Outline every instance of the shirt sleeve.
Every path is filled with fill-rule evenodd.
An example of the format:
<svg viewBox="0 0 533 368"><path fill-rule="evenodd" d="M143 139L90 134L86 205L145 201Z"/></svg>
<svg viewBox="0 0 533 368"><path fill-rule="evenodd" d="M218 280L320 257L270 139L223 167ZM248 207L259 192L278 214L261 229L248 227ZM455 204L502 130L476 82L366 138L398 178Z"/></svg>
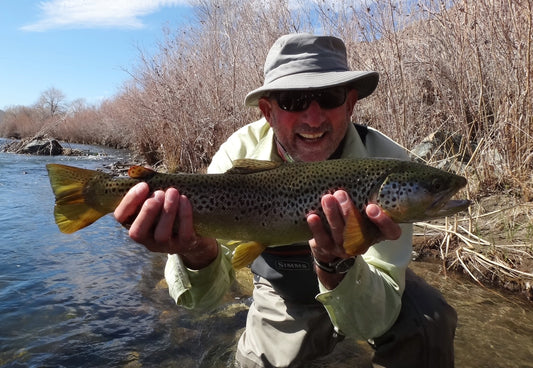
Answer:
<svg viewBox="0 0 533 368"><path fill-rule="evenodd" d="M235 278L234 270L231 264L232 251L227 247L219 244L219 250L217 258L208 266L200 270L191 270L186 267L178 255L169 255L167 261L165 269L165 278L169 287L169 293L177 304L189 309L206 310L213 309L221 302ZM213 158L207 173L223 173L232 167L234 158L253 157L268 159L271 154L271 149L264 149L269 147L268 140L272 141L272 134L266 121L262 119L238 130L223 144Z"/></svg>
<svg viewBox="0 0 533 368"><path fill-rule="evenodd" d="M201 270L192 270L187 268L178 255L169 255L167 261L165 269L165 277L168 283L170 296L174 299L177 304L189 309L206 310L210 310L216 307L224 297L235 277L234 271L231 264L231 253L229 249L219 244L219 250L217 258L208 266Z"/></svg>
<svg viewBox="0 0 533 368"><path fill-rule="evenodd" d="M409 263L412 246L412 225L402 225L402 236L397 241L387 241L374 245L362 256L358 256L355 264L336 288L328 291L319 281L320 292L317 298L325 307L334 326L344 335L362 339L368 339L377 337L389 330L396 320L399 314L401 306L401 299L405 285L405 272Z"/></svg>

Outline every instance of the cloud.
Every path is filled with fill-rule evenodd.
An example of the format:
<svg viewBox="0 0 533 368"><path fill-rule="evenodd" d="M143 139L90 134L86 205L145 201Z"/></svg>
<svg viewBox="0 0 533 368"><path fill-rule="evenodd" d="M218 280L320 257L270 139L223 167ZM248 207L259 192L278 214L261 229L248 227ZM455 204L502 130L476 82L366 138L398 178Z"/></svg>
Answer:
<svg viewBox="0 0 533 368"><path fill-rule="evenodd" d="M29 31L37 31L37 32L60 28L117 28L136 29L144 27L141 17L155 12L164 7L169 7L189 4L188 0L50 0L40 2L39 6L41 13L41 19L35 23L21 27L22 30Z"/></svg>

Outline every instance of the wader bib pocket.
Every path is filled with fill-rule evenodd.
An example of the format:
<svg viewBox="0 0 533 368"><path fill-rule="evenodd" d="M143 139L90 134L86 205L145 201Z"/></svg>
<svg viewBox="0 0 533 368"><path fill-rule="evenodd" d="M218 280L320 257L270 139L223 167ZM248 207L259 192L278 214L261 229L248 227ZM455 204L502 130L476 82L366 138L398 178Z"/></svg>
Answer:
<svg viewBox="0 0 533 368"><path fill-rule="evenodd" d="M315 297L319 292L318 282L316 274L313 267L313 260L308 243L300 245L295 245L267 248L252 264L251 269L255 276L259 276L268 280L279 295L286 300L303 304L316 303Z"/></svg>

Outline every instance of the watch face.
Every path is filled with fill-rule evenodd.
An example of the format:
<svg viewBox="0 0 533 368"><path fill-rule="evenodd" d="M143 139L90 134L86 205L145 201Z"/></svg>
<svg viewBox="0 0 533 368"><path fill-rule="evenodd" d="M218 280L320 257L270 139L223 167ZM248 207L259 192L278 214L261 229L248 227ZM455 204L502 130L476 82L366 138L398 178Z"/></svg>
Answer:
<svg viewBox="0 0 533 368"><path fill-rule="evenodd" d="M352 258L347 258L340 261L336 266L336 272L342 274L348 272L350 268L354 265L355 261L355 257L350 257Z"/></svg>

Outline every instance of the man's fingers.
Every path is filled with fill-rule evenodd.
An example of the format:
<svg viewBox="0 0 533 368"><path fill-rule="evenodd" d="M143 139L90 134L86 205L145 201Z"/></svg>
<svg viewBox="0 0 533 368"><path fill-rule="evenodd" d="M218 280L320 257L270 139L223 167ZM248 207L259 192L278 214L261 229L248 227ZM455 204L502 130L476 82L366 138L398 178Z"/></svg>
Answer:
<svg viewBox="0 0 533 368"><path fill-rule="evenodd" d="M400 226L391 219L378 205L374 204L368 204L366 208L366 212L367 216L379 229L381 233L384 240L394 240L398 239L401 235L401 230Z"/></svg>
<svg viewBox="0 0 533 368"><path fill-rule="evenodd" d="M165 193L162 191L155 191L153 197L147 199L142 206L135 220L129 230L129 236L135 241L144 244L148 241L153 239L153 235L154 227L157 222L164 203Z"/></svg>
<svg viewBox="0 0 533 368"><path fill-rule="evenodd" d="M332 194L327 194L322 197L321 204L327 222L327 226L317 214L308 214L307 221L314 238L310 242L314 257L324 261L346 256L343 245L344 241L345 218L349 213L352 203L346 192L342 191Z"/></svg>
<svg viewBox="0 0 533 368"><path fill-rule="evenodd" d="M187 244L189 247L189 249L181 249L184 251L189 251L196 247L197 243L197 238L195 230L194 231L193 220L192 205L186 196L182 195L180 197L180 205L178 211L179 219L180 219L178 231L180 240L182 244Z"/></svg>
<svg viewBox="0 0 533 368"><path fill-rule="evenodd" d="M342 205L341 201L349 201L349 198L344 198L341 193L339 196L336 191L334 195L324 195L321 202L324 214L328 222L331 233L331 237L333 238L334 244L338 246L343 244L343 234L345 222L342 212Z"/></svg>
<svg viewBox="0 0 533 368"><path fill-rule="evenodd" d="M331 242L330 238L330 234L326 230L323 224L321 219L318 215L313 213L307 216L307 222L313 236L312 242L316 247L316 244L323 244L327 242Z"/></svg>
<svg viewBox="0 0 533 368"><path fill-rule="evenodd" d="M172 238L173 234L173 228L177 215L180 203L180 195L178 191L174 188L170 188L166 190L163 204L157 225L155 229L154 235L154 239L156 243L160 243L167 242Z"/></svg>
<svg viewBox="0 0 533 368"><path fill-rule="evenodd" d="M130 189L114 211L114 216L117 221L122 224L131 224L133 221L135 216L145 200L149 193L149 187L146 182L141 182Z"/></svg>

